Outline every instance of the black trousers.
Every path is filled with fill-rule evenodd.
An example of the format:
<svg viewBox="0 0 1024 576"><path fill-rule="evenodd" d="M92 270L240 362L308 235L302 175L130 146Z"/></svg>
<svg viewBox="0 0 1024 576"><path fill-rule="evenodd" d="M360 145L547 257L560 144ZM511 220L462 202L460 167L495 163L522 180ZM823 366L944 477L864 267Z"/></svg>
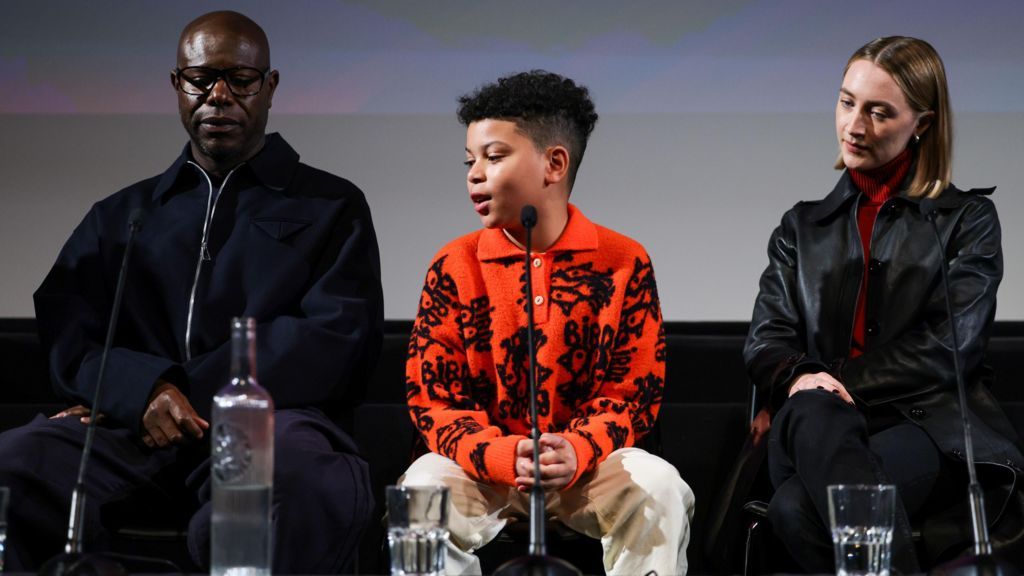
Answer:
<svg viewBox="0 0 1024 576"><path fill-rule="evenodd" d="M367 465L355 452L351 440L318 410L278 410L275 414L275 462L273 504L273 573L337 573L350 564L364 530L372 520L373 501ZM76 418L49 420L41 415L27 425L0 434L0 485L10 486L6 567L13 572L35 572L43 562L64 549L71 496L77 473L86 427ZM188 494L191 500L175 504L191 508L188 538L189 552L198 566L209 567L211 501L207 436L197 443L161 449L148 449L131 430L99 426L86 479L86 552L104 551L110 537L101 519L105 508L141 492L166 496Z"/></svg>
<svg viewBox="0 0 1024 576"><path fill-rule="evenodd" d="M831 484L896 484L897 496L892 554L892 568L904 573L920 572L911 536L909 517L922 509L939 483L943 469L942 455L924 431L912 423L895 419L884 429L870 432L864 415L832 393L816 390L797 392L787 400L773 421L768 444L769 472L775 492L769 504L769 517L775 533L784 543L791 554L807 572L822 573L834 572L834 556L829 527L827 486Z"/></svg>

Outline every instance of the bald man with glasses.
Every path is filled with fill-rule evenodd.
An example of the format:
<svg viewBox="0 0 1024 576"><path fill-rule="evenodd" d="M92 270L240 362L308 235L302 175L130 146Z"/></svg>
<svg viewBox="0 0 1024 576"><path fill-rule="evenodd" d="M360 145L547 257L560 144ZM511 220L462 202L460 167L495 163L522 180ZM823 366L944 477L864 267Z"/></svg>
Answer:
<svg viewBox="0 0 1024 576"><path fill-rule="evenodd" d="M188 23L180 38L176 66L169 75L189 142L168 170L97 202L74 231L35 296L38 325L55 388L71 407L0 435L0 485L11 487L7 547L7 569L30 572L62 549L70 498L89 417L101 415L86 483L88 552L102 550L109 538L104 511L141 494L178 495L174 505L189 518L188 550L199 569L208 568L210 535L209 416L213 394L228 381L230 318L248 316L256 318L259 379L275 399L274 573L335 573L352 568L353 555L373 509L368 471L347 431L353 407L361 398L379 352L383 328L379 254L369 209L361 191L349 181L305 165L280 135L264 133L279 75L271 66L269 43L261 27L236 12L213 12ZM114 286L127 239L129 215L139 210L148 214L135 244L99 407L90 407L106 329L112 310Z"/></svg>

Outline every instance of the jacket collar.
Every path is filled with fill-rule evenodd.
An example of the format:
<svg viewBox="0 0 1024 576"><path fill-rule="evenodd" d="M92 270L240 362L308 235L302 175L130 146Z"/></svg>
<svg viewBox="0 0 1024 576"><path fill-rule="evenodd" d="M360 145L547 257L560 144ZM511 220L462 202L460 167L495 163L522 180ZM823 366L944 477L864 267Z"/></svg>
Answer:
<svg viewBox="0 0 1024 576"><path fill-rule="evenodd" d="M860 192L853 184L849 171L844 170L843 174L831 192L810 211L809 216L813 221L818 222L828 219L858 196ZM966 201L968 195L991 195L996 187L986 188L977 188L964 191L951 184L935 199L936 208L947 210L959 207ZM891 200L913 206L916 211L919 207L920 198L912 198L907 196L905 187ZM913 177L913 166L907 178Z"/></svg>
<svg viewBox="0 0 1024 576"><path fill-rule="evenodd" d="M272 190L279 191L286 189L299 162L299 155L277 132L266 136L263 148L252 158L245 162L251 172L263 185ZM171 165L159 178L152 197L157 200L170 191L180 189L179 185L195 174L188 163L193 160L190 144L186 143L182 152Z"/></svg>
<svg viewBox="0 0 1024 576"><path fill-rule="evenodd" d="M572 204L568 204L567 208L569 217L565 228L554 244L544 252L546 253L596 250L598 246L598 235L596 225L586 218L581 211ZM519 259L525 252L510 240L500 228L482 230L477 250L477 256L480 261L494 260L514 257Z"/></svg>

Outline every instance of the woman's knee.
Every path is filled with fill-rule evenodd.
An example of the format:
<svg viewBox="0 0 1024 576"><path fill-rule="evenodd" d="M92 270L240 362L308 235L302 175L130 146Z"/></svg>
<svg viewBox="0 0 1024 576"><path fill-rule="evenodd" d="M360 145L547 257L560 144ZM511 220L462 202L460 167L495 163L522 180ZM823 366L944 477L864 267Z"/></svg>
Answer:
<svg viewBox="0 0 1024 576"><path fill-rule="evenodd" d="M812 500L801 483L794 477L777 488L769 503L768 510L768 517L776 533L784 538L787 533L799 533L808 529L810 524L817 524L817 514Z"/></svg>
<svg viewBox="0 0 1024 576"><path fill-rule="evenodd" d="M789 397L784 404L782 409L776 419L782 419L786 414L792 419L796 418L803 422L821 423L829 423L839 419L856 419L860 414L855 407L849 405L837 395L819 390L803 390Z"/></svg>
<svg viewBox="0 0 1024 576"><path fill-rule="evenodd" d="M861 413L836 395L818 390L803 390L788 398L774 420L771 431L772 439L792 451L795 447L813 448L818 445L823 438L846 438L852 436L860 437L867 442L867 432L866 421Z"/></svg>

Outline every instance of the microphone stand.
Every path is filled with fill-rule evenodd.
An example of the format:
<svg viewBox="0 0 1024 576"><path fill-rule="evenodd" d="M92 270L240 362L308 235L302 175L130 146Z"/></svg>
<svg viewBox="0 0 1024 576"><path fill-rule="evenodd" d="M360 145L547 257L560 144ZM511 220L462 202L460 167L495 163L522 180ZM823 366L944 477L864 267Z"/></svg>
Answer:
<svg viewBox="0 0 1024 576"><path fill-rule="evenodd" d="M943 245L936 221L936 208L931 198L924 198L920 204L920 209L930 223L939 251L941 273L950 330L955 373L969 478L968 492L973 536L973 555L966 555L936 567L929 573L934 576L973 576L977 575L1006 576L1020 573L1009 564L993 555L993 551L988 532L988 527L984 505L984 495L977 478L970 422L967 415L966 398L966 388L961 367L958 333L952 306L952 300L948 277L948 266Z"/></svg>
<svg viewBox="0 0 1024 576"><path fill-rule="evenodd" d="M91 417L88 425L77 477L72 496L66 545L63 553L58 554L45 562L41 567L39 572L40 576L61 576L77 574L123 575L127 573L123 566L111 559L100 555L83 554L83 534L86 496L84 480L94 439L97 422L100 416L98 412L102 386L107 361L116 329L123 296L123 292L129 261L136 235L141 226L143 214L141 209L134 209L129 216L129 232L116 286L113 304L99 369L91 407Z"/></svg>
<svg viewBox="0 0 1024 576"><path fill-rule="evenodd" d="M537 220L537 211L532 205L525 205L521 212L521 222L526 232L525 243L525 264L527 331L529 366L528 374L529 382L531 428L533 445L534 483L530 495L530 530L529 555L516 558L504 563L494 572L494 576L580 576L580 571L566 561L546 554L545 531L545 495L541 485L539 439L540 435L537 404L535 330L531 270L532 230Z"/></svg>

